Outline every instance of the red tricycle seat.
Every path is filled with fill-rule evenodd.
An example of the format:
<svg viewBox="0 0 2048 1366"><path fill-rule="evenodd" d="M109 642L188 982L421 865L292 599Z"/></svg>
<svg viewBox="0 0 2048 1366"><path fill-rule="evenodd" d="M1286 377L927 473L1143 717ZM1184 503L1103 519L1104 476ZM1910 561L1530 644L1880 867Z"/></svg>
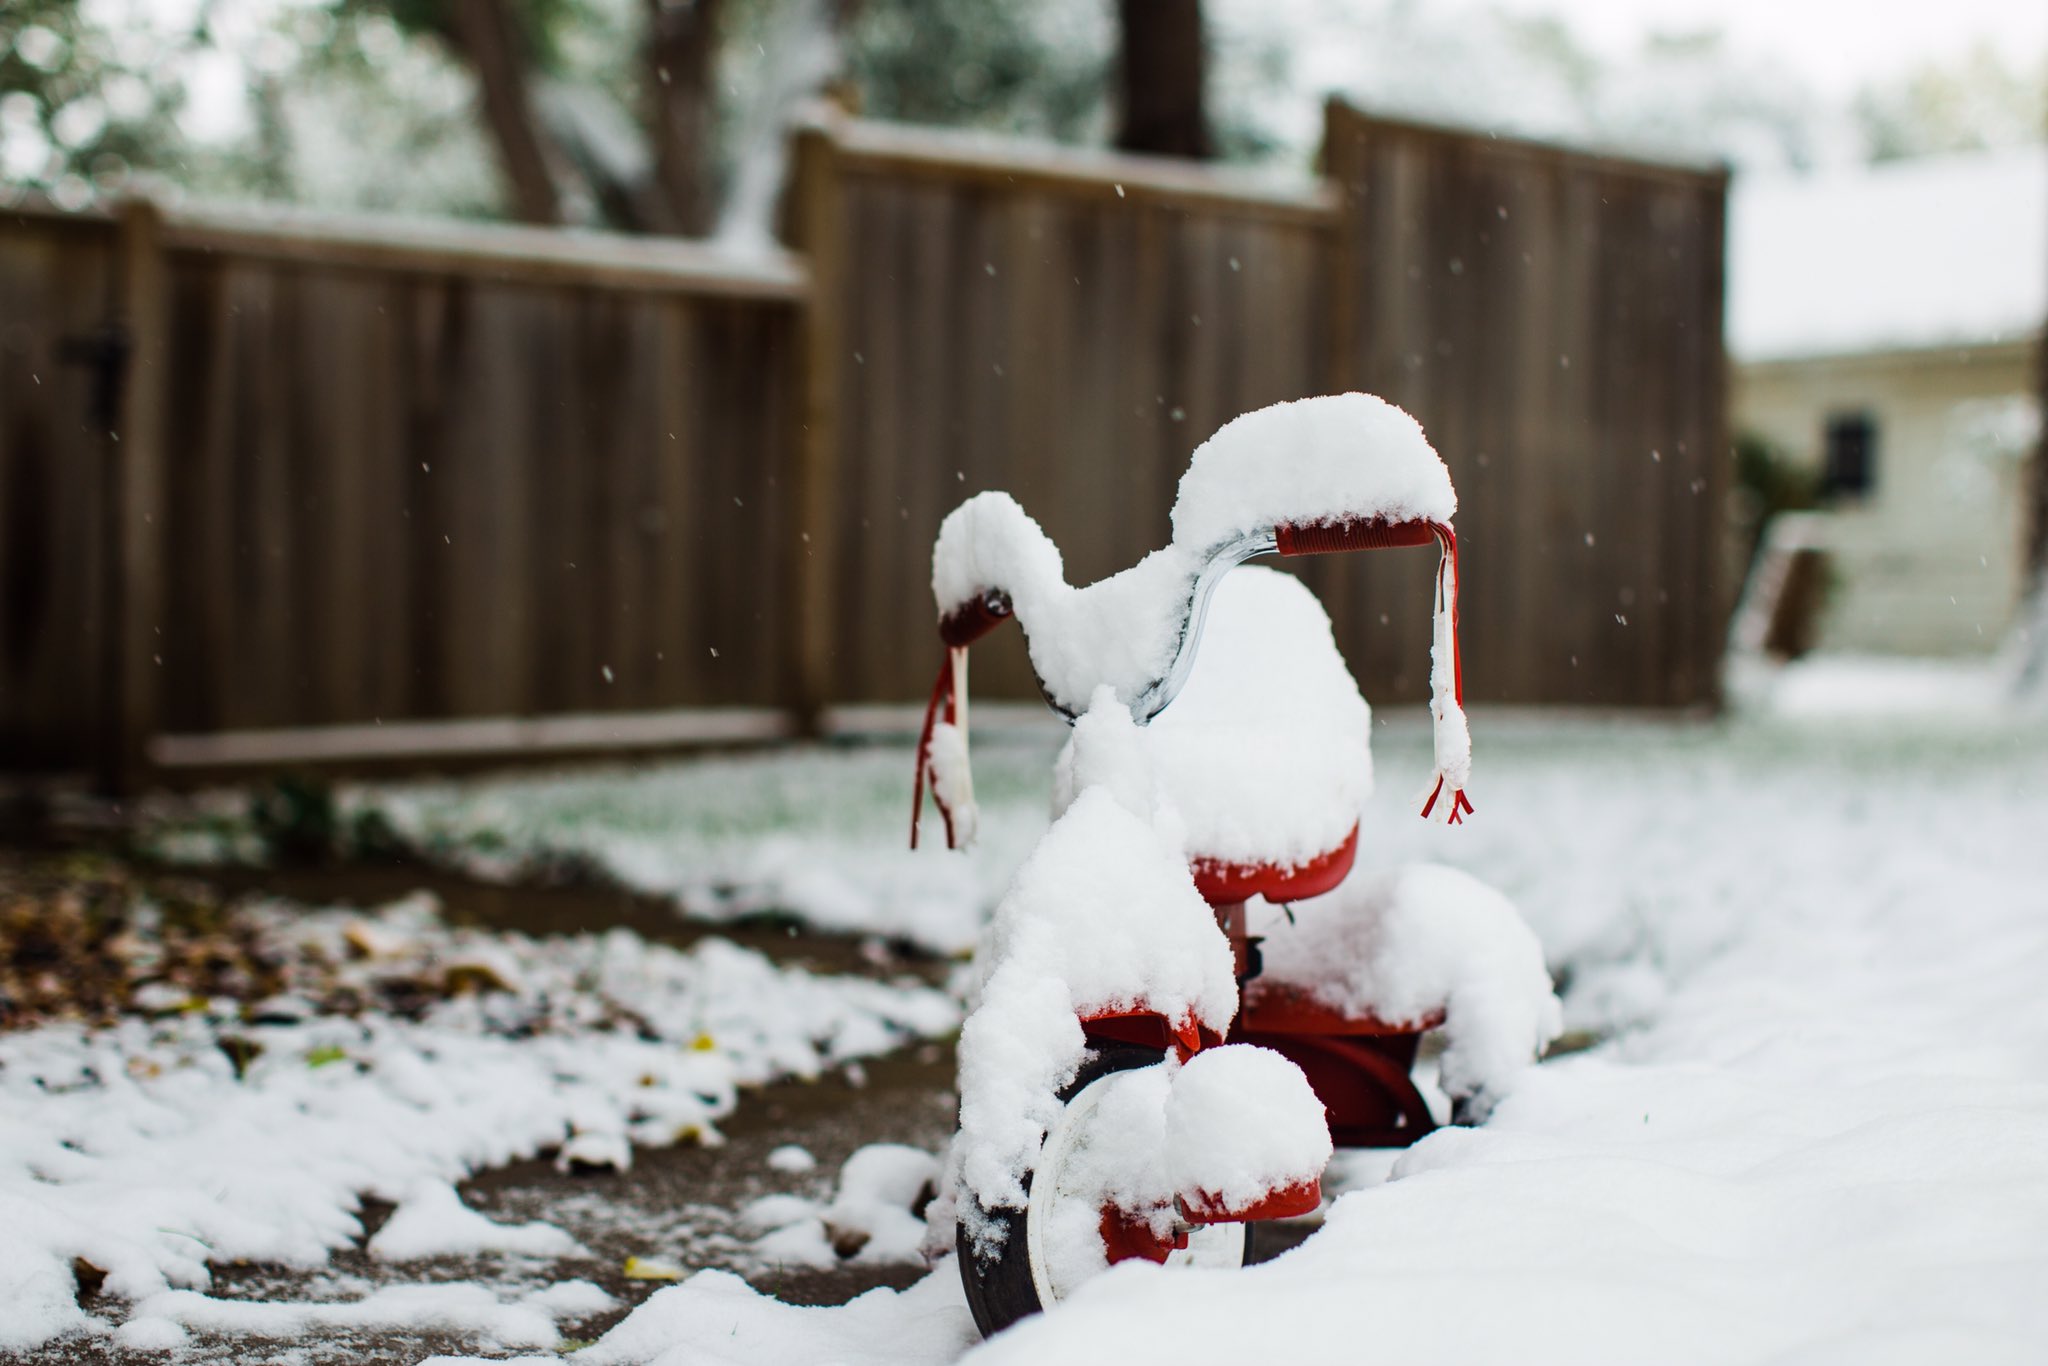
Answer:
<svg viewBox="0 0 2048 1366"><path fill-rule="evenodd" d="M1198 892L1212 905L1219 906L1245 901L1256 895L1276 904L1310 898L1334 890L1348 875L1355 861L1360 828L1355 824L1341 845L1299 865L1285 866L1268 863L1251 864L1226 861L1197 856L1190 864Z"/></svg>

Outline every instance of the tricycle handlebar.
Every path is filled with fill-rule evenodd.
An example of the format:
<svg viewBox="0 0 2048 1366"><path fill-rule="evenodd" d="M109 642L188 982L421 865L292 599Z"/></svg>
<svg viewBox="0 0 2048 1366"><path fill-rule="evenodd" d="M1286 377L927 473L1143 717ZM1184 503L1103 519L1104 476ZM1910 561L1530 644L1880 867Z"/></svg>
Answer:
<svg viewBox="0 0 2048 1366"><path fill-rule="evenodd" d="M1362 550L1419 546L1437 542L1449 545L1450 527L1423 519L1393 521L1382 518L1356 518L1316 524L1284 525L1247 534L1212 550L1193 581L1187 618L1176 655L1166 674L1152 683L1132 704L1133 717L1144 725L1167 708L1184 686L1193 669L1208 606L1216 586L1230 569L1260 555L1276 553L1284 557ZM1053 707L1070 721L1074 718L1055 702Z"/></svg>

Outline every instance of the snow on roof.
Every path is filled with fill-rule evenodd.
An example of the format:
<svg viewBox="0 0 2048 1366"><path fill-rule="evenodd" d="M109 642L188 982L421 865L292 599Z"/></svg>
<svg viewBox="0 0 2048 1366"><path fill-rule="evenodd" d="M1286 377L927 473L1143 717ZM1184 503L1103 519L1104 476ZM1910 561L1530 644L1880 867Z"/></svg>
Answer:
<svg viewBox="0 0 2048 1366"><path fill-rule="evenodd" d="M1738 176L1730 188L1728 344L1737 360L1751 361L2004 340L2034 334L2048 317L2048 144L1918 159L1818 174Z"/></svg>

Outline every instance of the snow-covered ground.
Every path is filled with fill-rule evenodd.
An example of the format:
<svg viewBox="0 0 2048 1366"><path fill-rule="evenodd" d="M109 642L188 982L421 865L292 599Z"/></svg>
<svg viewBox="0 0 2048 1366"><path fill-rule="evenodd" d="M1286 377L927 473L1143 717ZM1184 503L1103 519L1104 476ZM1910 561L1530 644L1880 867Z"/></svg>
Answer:
<svg viewBox="0 0 2048 1366"><path fill-rule="evenodd" d="M1968 705L1941 714L1916 706L1821 716L1801 700L1778 715L1710 725L1475 715L1475 821L1447 832L1409 816L1400 776L1428 771L1421 728L1382 736L1382 797L1360 858L1370 868L1426 857L1467 867L1510 893L1544 938L1573 1026L1608 1035L1604 1043L1529 1072L1481 1130L1442 1130L1395 1164L1390 1181L1340 1197L1321 1232L1278 1262L1237 1273L1170 1273L1122 1266L1065 1305L970 1353L977 1362L1119 1359L1350 1361L1369 1345L1392 1359L1558 1361L2038 1361L2048 1342L2048 947L2048 729ZM786 1308L708 1274L657 1295L593 1351L591 1362L681 1361L712 1347L726 1361L789 1362L830 1347L846 1360L949 1361L974 1344L950 1263L910 1292L874 1292L843 1311Z"/></svg>
<svg viewBox="0 0 2048 1366"><path fill-rule="evenodd" d="M1431 767L1427 731L1402 719L1377 729L1379 782L1359 857L1367 872L1424 858L1468 869L1509 894L1539 934L1563 989L1568 1026L1604 1041L1524 1074L1480 1130L1441 1130L1393 1164L1391 1179L1339 1197L1322 1231L1277 1262L1233 1274L1121 1266L1057 1309L979 1348L949 1262L908 1292L875 1291L840 1310L782 1306L715 1272L658 1292L580 1359L588 1363L1132 1359L1350 1361L1369 1346L1392 1359L1558 1361L2040 1361L2048 1342L2048 949L2048 725L2002 714L1987 690L1887 687L1853 668L1818 688L1788 673L1750 716L1716 724L1474 713L1474 819L1450 831L1414 819L1409 799ZM964 945L1045 819L1050 744L981 753L985 826L999 835L975 856L899 855L908 749L787 753L568 781L542 779L360 789L349 798L451 858L512 869L573 853L701 912L696 874L656 852L687 839L728 871L729 902L892 935L907 932L896 901L914 888L925 943ZM813 903L779 866L792 859L834 893ZM717 811L740 813L721 835L676 834Z"/></svg>
<svg viewBox="0 0 2048 1366"><path fill-rule="evenodd" d="M211 1296L209 1267L245 1260L311 1269L360 1239L363 1196L396 1203L365 1251L391 1265L488 1253L547 1264L583 1252L570 1233L544 1222L498 1223L464 1205L453 1183L477 1171L559 1147L562 1161L630 1163L631 1147L719 1141L716 1125L740 1103L738 1088L798 1076L952 1031L960 1016L951 998L924 985L810 975L713 938L682 953L624 932L547 940L443 926L424 896L367 915L273 904L248 908L260 962L281 965L284 991L259 1001L191 998L159 981L137 989L132 1013L108 1029L61 1023L0 1035L0 1350L36 1348L63 1334L87 1334L135 1349L183 1346L191 1333L286 1340L334 1331L429 1330L508 1348L554 1348L559 1325L612 1307L606 1291L578 1279L508 1292L480 1284L390 1283L367 1293L283 1304ZM105 1273L91 1310L79 1304L78 1283Z"/></svg>

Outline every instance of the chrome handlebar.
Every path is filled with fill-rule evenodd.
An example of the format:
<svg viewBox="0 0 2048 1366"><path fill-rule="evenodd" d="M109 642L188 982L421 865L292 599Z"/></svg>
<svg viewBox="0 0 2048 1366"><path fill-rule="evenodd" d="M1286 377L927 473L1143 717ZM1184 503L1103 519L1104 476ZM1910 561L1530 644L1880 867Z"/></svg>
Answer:
<svg viewBox="0 0 2048 1366"><path fill-rule="evenodd" d="M1249 533L1212 549L1191 580L1181 633L1174 657L1165 674L1151 681L1129 705L1134 721L1145 726L1172 704L1192 673L1211 600L1219 583L1228 572L1248 560L1278 551L1277 533L1270 528ZM1071 726L1079 714L1048 691L1039 679L1040 692L1051 709Z"/></svg>

